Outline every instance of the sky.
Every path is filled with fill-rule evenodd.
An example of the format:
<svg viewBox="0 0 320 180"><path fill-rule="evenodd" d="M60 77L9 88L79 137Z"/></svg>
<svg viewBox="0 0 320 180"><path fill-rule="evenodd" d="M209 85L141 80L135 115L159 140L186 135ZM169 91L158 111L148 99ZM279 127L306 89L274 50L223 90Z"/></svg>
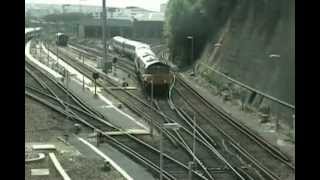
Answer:
<svg viewBox="0 0 320 180"><path fill-rule="evenodd" d="M106 0L106 6L117 7L136 6L147 9L156 11L160 11L160 4L163 3L170 1L168 0ZM35 3L54 4L73 4L92 5L98 5L98 6L102 5L102 0L25 0L25 3Z"/></svg>

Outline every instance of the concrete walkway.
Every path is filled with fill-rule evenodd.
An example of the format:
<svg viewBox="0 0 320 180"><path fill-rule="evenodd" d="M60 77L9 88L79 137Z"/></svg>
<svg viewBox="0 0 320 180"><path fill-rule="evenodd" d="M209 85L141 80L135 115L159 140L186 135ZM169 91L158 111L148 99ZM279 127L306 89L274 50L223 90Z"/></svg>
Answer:
<svg viewBox="0 0 320 180"><path fill-rule="evenodd" d="M79 97L88 104L94 109L102 114L109 122L122 129L127 130L144 130L148 133L149 129L146 125L142 123L143 121L139 121L134 118L128 114L124 112L115 106L112 102L102 95L100 88L97 88L97 92L98 98L94 97L94 87L92 87L92 81L84 76L78 71L50 52L45 48L43 44L40 44L46 54L49 52L49 56L53 59L57 61L57 63L64 67L72 76L71 76L67 86L69 90ZM31 56L30 51L30 41L26 47L26 53L35 63L48 72L52 75L62 77L59 75L57 73ZM84 77L84 83L85 89L83 89L82 81Z"/></svg>
<svg viewBox="0 0 320 180"><path fill-rule="evenodd" d="M79 97L93 108L102 114L112 123L116 126L119 126L123 129L130 132L138 132L139 134L143 134L143 132L150 132L146 126L135 119L128 114L115 107L112 102L105 97L101 93L99 88L97 92L98 98L93 96L94 88L89 85L93 83L90 80L86 79L85 85L85 89L82 88L82 83L78 78L82 79L82 75L75 71L71 70L72 73L77 75L72 77L71 77L67 86L70 91L79 96ZM153 180L155 179L146 168L145 168L126 156L121 152L114 148L110 145L106 143L100 145L98 150L95 147L95 140L93 139L88 140L83 137L81 139L77 136L73 136L69 138L68 142L83 154L83 155L96 158L101 158L101 166L103 166L104 160L108 160L112 166L120 172L126 179L131 180L131 179L138 180ZM30 41L26 47L25 53L28 57L27 59L32 61L40 67L57 78L62 78L59 74L43 64L30 54ZM62 65L65 64L60 58L58 63ZM52 54L50 54L51 58L58 59ZM65 66L66 69L73 68Z"/></svg>
<svg viewBox="0 0 320 180"><path fill-rule="evenodd" d="M83 138L75 136L71 136L73 137L69 139L69 143L72 145L81 152L81 154L95 158L101 158L101 166L103 166L103 164L104 160L105 160L109 161L112 166L123 175L126 179L131 180L131 179L138 180L152 180L156 179L147 171L147 169L132 160L120 152L115 148L113 148L110 144L104 143L100 145L98 150L96 149L95 144L95 140L93 139L88 140L88 139Z"/></svg>
<svg viewBox="0 0 320 180"><path fill-rule="evenodd" d="M69 82L68 89L72 92L78 96L88 104L94 109L102 114L107 120L113 124L118 127L120 127L125 130L134 129L143 129L147 131L148 131L148 127L144 125L129 115L125 113L116 107L115 107L113 103L107 99L101 94L100 93L100 87L97 92L98 98L94 98L94 88L87 88L83 89L82 85L78 82L75 80L70 80Z"/></svg>

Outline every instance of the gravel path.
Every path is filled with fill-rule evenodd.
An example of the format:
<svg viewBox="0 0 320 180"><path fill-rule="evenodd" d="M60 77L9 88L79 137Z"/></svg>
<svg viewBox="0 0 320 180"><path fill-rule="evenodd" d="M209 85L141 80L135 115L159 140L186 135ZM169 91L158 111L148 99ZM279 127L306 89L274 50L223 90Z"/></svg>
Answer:
<svg viewBox="0 0 320 180"><path fill-rule="evenodd" d="M57 139L57 137L63 137L64 134L68 134L71 137L70 131L73 126L74 122L72 122L60 114L50 109L30 98L26 97L25 100L25 131L26 155L31 152L34 153L39 153L31 150L31 145L35 143L39 143L54 144L57 149L55 153L62 166L66 171L66 172L72 179L79 180L95 179L96 180L104 179L121 180L125 180L120 174L112 168L108 173L102 170L103 161L101 159L85 154L81 154L80 151L72 146L67 145ZM46 159L34 162L25 163L25 179L32 180L44 179L49 180L63 179L55 169L53 164L48 156L47 151L40 151L46 153ZM49 176L31 176L31 169L49 169L50 173ZM83 132L90 132L90 130L83 128Z"/></svg>

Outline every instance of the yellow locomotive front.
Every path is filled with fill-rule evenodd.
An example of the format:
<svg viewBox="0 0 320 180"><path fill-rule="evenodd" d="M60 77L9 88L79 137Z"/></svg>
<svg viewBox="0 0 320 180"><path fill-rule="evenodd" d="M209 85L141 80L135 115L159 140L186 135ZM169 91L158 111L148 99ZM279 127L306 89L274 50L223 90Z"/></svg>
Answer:
<svg viewBox="0 0 320 180"><path fill-rule="evenodd" d="M168 65L159 62L149 66L145 71L145 72L142 76L143 83L144 87L145 88L147 93L151 95L153 93L154 96L167 96L169 89L173 79L173 76Z"/></svg>

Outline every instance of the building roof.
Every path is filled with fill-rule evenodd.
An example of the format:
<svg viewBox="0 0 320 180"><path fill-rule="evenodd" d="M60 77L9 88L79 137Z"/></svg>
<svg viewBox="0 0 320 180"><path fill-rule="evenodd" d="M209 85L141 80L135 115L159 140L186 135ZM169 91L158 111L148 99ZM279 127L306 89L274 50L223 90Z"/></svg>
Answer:
<svg viewBox="0 0 320 180"><path fill-rule="evenodd" d="M131 18L120 17L122 18L116 17L118 18L107 18L107 26L120 27L128 27L132 26L132 22ZM87 19L82 19L80 23L80 24L87 25L93 25L91 26L101 25L101 20L99 19L95 19L89 18Z"/></svg>
<svg viewBox="0 0 320 180"><path fill-rule="evenodd" d="M29 33L29 32L41 30L41 28L39 27L35 27L37 28L25 28L25 34Z"/></svg>
<svg viewBox="0 0 320 180"><path fill-rule="evenodd" d="M139 21L164 21L164 13L158 13L160 12L155 13L153 12L151 13L147 13L139 14L135 16L135 19Z"/></svg>

